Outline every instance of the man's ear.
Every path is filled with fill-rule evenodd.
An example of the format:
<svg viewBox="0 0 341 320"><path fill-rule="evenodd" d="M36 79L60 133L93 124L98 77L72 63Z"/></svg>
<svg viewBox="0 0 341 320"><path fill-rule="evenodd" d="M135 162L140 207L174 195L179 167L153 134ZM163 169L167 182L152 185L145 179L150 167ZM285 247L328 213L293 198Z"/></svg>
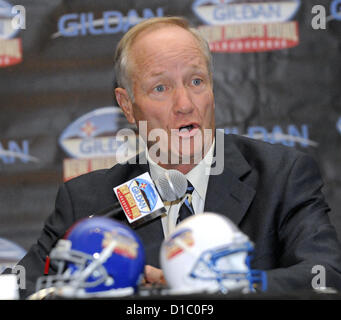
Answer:
<svg viewBox="0 0 341 320"><path fill-rule="evenodd" d="M134 114L133 113L132 102L130 98L126 89L122 88L117 88L116 87L115 92L116 99L118 103L125 115L125 116L130 123L134 124L135 122Z"/></svg>

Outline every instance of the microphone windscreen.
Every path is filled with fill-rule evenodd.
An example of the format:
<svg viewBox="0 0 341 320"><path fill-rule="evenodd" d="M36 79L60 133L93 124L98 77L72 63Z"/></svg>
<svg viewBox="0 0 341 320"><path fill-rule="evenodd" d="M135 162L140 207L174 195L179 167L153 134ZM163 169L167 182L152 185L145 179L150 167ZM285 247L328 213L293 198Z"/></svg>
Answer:
<svg viewBox="0 0 341 320"><path fill-rule="evenodd" d="M172 170L166 171L156 179L155 183L157 187L161 197L165 201L174 201L183 197L186 192L188 183L186 178L184 174L177 170Z"/></svg>

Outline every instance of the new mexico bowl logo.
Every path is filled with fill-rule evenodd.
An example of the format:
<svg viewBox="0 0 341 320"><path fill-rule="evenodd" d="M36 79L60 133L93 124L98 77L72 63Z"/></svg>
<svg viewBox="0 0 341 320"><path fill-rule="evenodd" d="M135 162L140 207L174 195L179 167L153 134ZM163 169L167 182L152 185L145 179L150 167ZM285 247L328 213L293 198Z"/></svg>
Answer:
<svg viewBox="0 0 341 320"><path fill-rule="evenodd" d="M139 208L140 212L144 213L148 213L153 211L156 205L158 199L153 187L150 183L149 181L143 179L137 178L130 183L129 188L129 189L133 196L137 205Z"/></svg>
<svg viewBox="0 0 341 320"><path fill-rule="evenodd" d="M298 45L298 26L297 21L291 21L296 14L300 6L300 0L275 0L271 1L265 0L197 0L192 4L192 9L199 18L205 25L198 28L208 41L212 52L252 52L277 50L292 47Z"/></svg>
<svg viewBox="0 0 341 320"><path fill-rule="evenodd" d="M117 156L118 152L125 153L130 146L126 142L117 140L115 136L120 129L131 129L130 132L135 140L135 134L132 127L126 119L122 111L117 107L102 107L89 112L77 119L66 128L62 133L59 139L59 143L62 148L70 157L75 158L85 159L101 157Z"/></svg>
<svg viewBox="0 0 341 320"><path fill-rule="evenodd" d="M120 185L113 188L113 190L127 218L129 223L134 223L143 218L154 218L166 211L162 201L148 172L146 172Z"/></svg>
<svg viewBox="0 0 341 320"><path fill-rule="evenodd" d="M169 260L182 253L185 249L194 245L194 240L192 232L190 229L182 229L177 232L171 236L171 238L164 243L166 258Z"/></svg>
<svg viewBox="0 0 341 320"><path fill-rule="evenodd" d="M300 5L300 0L286 0L282 1L280 0L266 1L262 0L256 1L248 0L250 1L216 0L196 0L192 6L193 10L201 20L207 24L216 25L223 25L235 23L266 23L287 21L293 18L297 11Z"/></svg>
<svg viewBox="0 0 341 320"><path fill-rule="evenodd" d="M6 1L0 0L0 67L7 67L16 64L20 63L22 60L22 44L20 38L15 38L19 30L20 29L14 29L12 25L12 20L14 16L12 12L12 6L8 3Z"/></svg>
<svg viewBox="0 0 341 320"><path fill-rule="evenodd" d="M116 190L117 196L124 211L126 215L130 220L134 220L140 218L145 214L153 212L157 205L158 201L158 197L157 193L154 189L151 182L144 179L138 178L134 178L133 180L120 186Z"/></svg>
<svg viewBox="0 0 341 320"><path fill-rule="evenodd" d="M138 252L138 243L132 238L125 234L121 234L116 230L111 231L113 232L106 231L103 235L104 237L102 243L102 247L105 248L110 245L111 241L116 241L116 245L113 250L113 252L119 255L132 259L136 259Z"/></svg>

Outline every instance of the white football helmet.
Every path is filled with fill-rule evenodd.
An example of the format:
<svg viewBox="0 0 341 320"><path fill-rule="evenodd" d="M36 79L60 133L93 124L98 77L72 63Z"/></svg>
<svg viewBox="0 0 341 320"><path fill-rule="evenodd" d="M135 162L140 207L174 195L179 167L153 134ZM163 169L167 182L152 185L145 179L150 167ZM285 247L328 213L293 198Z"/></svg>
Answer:
<svg viewBox="0 0 341 320"><path fill-rule="evenodd" d="M266 291L266 276L265 272L250 269L250 254L253 250L253 246L248 237L244 234L227 218L221 215L207 212L208 213L197 214L186 219L179 224L175 229L162 243L160 255L160 261L164 274L166 280L172 292L176 294L181 293L208 292L220 292L225 293L237 290L244 293L254 291L254 285L259 282L261 290Z"/></svg>

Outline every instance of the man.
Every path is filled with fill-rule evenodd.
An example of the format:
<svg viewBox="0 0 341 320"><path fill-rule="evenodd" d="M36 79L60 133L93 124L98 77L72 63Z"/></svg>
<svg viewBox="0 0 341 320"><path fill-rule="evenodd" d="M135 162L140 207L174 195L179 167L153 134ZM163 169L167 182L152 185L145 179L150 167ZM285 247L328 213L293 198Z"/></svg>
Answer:
<svg viewBox="0 0 341 320"><path fill-rule="evenodd" d="M326 269L326 285L341 289L341 249L334 229L330 223L327 214L329 210L321 192L322 183L316 164L309 156L294 150L233 135L225 136L223 145L215 134L214 103L211 58L208 47L199 34L189 28L185 20L178 18L152 18L134 27L124 36L117 48L115 59L115 69L118 86L115 90L116 98L128 121L137 125L148 149L147 155L140 154L134 163L119 164L108 170L101 170L81 176L62 185L58 193L54 212L47 220L39 240L19 264L24 265L27 271L27 290L23 293L23 297L33 292L36 279L43 274L45 259L56 242L74 222L111 205L114 200L113 188L147 171L155 178L162 170L176 169L183 173L193 186L192 201L194 212L213 211L228 217L256 244L252 267L267 271L269 291L286 293L312 289L313 267L319 265ZM146 253L145 281L152 283L163 282L162 272L159 268L159 251L161 242L175 227L182 200L166 204L167 214L143 225L136 229L144 244ZM222 167L221 174L208 175L206 169L211 167L218 152L223 152L223 163L215 163Z"/></svg>

